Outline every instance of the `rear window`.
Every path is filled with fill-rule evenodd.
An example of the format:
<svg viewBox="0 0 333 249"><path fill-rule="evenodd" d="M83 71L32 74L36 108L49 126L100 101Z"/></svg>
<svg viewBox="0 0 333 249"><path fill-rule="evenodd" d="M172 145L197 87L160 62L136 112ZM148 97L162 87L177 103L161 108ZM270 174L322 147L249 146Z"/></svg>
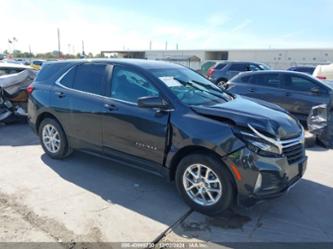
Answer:
<svg viewBox="0 0 333 249"><path fill-rule="evenodd" d="M36 79L36 81L45 81L49 79L58 75L67 69L70 65L66 63L52 63L48 64L44 64L42 68L38 73Z"/></svg>

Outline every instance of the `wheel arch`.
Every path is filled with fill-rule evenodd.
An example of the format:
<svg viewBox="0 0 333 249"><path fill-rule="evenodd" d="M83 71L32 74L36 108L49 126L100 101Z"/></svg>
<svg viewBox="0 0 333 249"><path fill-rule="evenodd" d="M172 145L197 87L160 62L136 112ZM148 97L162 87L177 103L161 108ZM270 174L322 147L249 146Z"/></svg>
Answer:
<svg viewBox="0 0 333 249"><path fill-rule="evenodd" d="M187 156L193 154L200 154L209 155L216 158L216 159L220 161L227 170L230 175L232 180L232 184L234 185L236 192L237 190L237 186L236 181L234 175L231 170L226 163L222 160L220 155L214 151L211 150L205 147L196 145L192 145L181 148L178 152L177 150L176 154L173 157L170 163L169 168L169 178L170 182L175 180L176 171L179 164L182 159Z"/></svg>
<svg viewBox="0 0 333 249"><path fill-rule="evenodd" d="M63 130L63 127L59 121L56 116L49 112L44 112L40 114L39 114L36 121L36 130L38 133L40 125L43 120L47 118L49 118L53 119L59 123Z"/></svg>

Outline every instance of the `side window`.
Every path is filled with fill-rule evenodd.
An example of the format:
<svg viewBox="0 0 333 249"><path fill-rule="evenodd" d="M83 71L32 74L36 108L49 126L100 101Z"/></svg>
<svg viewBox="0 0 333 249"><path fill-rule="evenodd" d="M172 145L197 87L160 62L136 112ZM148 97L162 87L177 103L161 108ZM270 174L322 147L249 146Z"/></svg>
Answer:
<svg viewBox="0 0 333 249"><path fill-rule="evenodd" d="M258 74L252 77L251 81L253 84L265 86L269 87L280 88L281 85L280 76L278 73L270 73L268 74Z"/></svg>
<svg viewBox="0 0 333 249"><path fill-rule="evenodd" d="M239 82L242 83L249 83L252 76L242 76L244 77L240 77Z"/></svg>
<svg viewBox="0 0 333 249"><path fill-rule="evenodd" d="M247 64L237 63L235 64L233 64L231 65L229 70L231 71L235 71L239 72L248 71L248 66Z"/></svg>
<svg viewBox="0 0 333 249"><path fill-rule="evenodd" d="M311 81L311 80L304 77L298 76L287 76L285 87L285 88L290 90L301 91L310 92L312 88L316 87L316 84Z"/></svg>
<svg viewBox="0 0 333 249"><path fill-rule="evenodd" d="M158 96L159 94L158 90L147 80L142 76L136 72L126 68L116 66L113 71L112 75L111 86L111 92L110 96L116 99L122 100L134 103L137 103L138 98L148 96Z"/></svg>
<svg viewBox="0 0 333 249"><path fill-rule="evenodd" d="M74 78L75 80L76 67L73 68L69 70L71 71L68 71L60 81L60 83L64 86L69 87L67 88L72 88L73 86Z"/></svg>
<svg viewBox="0 0 333 249"><path fill-rule="evenodd" d="M224 63L220 63L216 65L215 68L215 69L220 70L221 70L228 64Z"/></svg>
<svg viewBox="0 0 333 249"><path fill-rule="evenodd" d="M103 95L103 85L106 73L106 66L105 64L95 63L89 63L80 65L76 68L75 79L72 88L80 91L101 95Z"/></svg>

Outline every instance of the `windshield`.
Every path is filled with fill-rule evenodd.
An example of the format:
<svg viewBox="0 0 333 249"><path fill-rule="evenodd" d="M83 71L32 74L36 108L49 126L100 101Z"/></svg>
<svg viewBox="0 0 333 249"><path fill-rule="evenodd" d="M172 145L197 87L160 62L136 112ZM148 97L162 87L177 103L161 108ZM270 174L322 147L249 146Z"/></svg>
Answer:
<svg viewBox="0 0 333 249"><path fill-rule="evenodd" d="M177 97L181 101L185 104L190 105L213 105L217 104L224 103L233 99L231 95L225 92L221 89L199 74L189 69L185 68L168 68L164 69L151 69L150 72L152 73L168 86L171 90Z"/></svg>
<svg viewBox="0 0 333 249"><path fill-rule="evenodd" d="M264 64L259 64L258 66L263 70L270 70L272 69L268 66Z"/></svg>

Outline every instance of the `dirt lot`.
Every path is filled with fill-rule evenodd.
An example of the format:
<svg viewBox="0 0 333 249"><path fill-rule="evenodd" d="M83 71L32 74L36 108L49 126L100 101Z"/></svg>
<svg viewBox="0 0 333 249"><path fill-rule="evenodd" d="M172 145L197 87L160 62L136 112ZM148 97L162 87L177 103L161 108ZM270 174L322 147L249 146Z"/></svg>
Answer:
<svg viewBox="0 0 333 249"><path fill-rule="evenodd" d="M44 155L37 138L26 125L0 126L0 242L67 242L76 241L93 242L100 241L105 242L208 241L212 244L226 245L230 242L333 242L333 151L328 151L318 147L308 150L309 162L308 169L303 180L286 195L278 199L272 200L248 209L239 209L222 217L210 218L189 210L178 195L174 185L147 173L115 164L109 161L80 153L76 153L65 161L55 161Z"/></svg>

